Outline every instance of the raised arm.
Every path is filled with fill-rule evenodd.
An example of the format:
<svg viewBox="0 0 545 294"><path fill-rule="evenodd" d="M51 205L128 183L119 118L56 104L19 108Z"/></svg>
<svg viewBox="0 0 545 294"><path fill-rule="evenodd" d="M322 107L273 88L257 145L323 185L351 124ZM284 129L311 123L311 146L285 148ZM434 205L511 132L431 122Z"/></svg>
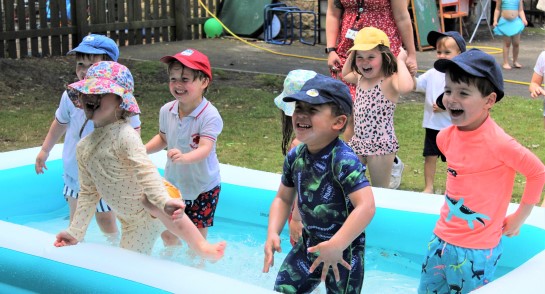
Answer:
<svg viewBox="0 0 545 294"><path fill-rule="evenodd" d="M343 66L342 72L343 78L345 82L353 84L357 84L360 75L352 69L352 64L356 54L356 51L351 51L348 56L344 65Z"/></svg>
<svg viewBox="0 0 545 294"><path fill-rule="evenodd" d="M418 69L417 61L416 56L416 50L414 41L413 28L410 16L408 9L408 4L407 0L391 0L391 4L393 15L396 25L401 37L403 45L407 52L407 65L411 73L415 75Z"/></svg>

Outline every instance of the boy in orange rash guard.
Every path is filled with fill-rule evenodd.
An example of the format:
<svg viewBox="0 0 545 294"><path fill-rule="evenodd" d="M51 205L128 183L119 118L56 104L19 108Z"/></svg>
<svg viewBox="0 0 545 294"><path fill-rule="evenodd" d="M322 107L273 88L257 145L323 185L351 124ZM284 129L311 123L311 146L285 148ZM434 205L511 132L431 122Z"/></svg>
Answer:
<svg viewBox="0 0 545 294"><path fill-rule="evenodd" d="M518 235L521 227L535 204L539 202L545 181L545 166L536 156L503 131L489 116L490 108L504 96L502 71L493 57L477 49L473 49L460 54L451 60L444 59L436 61L434 66L438 71L446 73L445 91L437 100L438 106L447 110L452 120L453 125L440 131L437 137L437 145L447 159L447 177L445 201L428 247L428 251L423 266L418 293L449 293L452 289L460 293L467 293L486 284L492 280L502 249L501 239L502 235L510 237ZM526 176L526 184L519 207L515 213L505 216L511 199L516 171Z"/></svg>

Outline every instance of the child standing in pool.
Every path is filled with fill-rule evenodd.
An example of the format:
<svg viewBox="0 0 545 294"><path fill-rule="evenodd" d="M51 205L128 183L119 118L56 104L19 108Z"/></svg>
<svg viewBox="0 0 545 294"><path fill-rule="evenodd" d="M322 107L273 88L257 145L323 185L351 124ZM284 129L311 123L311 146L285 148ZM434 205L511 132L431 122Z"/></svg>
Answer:
<svg viewBox="0 0 545 294"><path fill-rule="evenodd" d="M519 231L535 204L539 202L545 181L545 166L536 156L503 131L490 117L490 109L504 97L502 70L493 57L477 49L473 49L460 54L451 60L441 59L436 61L433 67L446 75L445 92L437 100L437 104L448 112L451 118L453 125L441 130L437 137L437 144L442 153L447 157L447 176L445 202L441 208L440 217L436 224L422 268L418 293L450 293L452 289L459 293L467 293L492 281L502 250L501 235L510 237L518 235ZM526 184L519 207L514 213L506 216L508 206L511 199L516 172L525 176Z"/></svg>
<svg viewBox="0 0 545 294"><path fill-rule="evenodd" d="M170 92L175 99L162 107L159 114L159 133L146 144L147 153L154 153L167 148L167 154L168 158L165 169L165 178L180 190L186 202L185 212L206 239L209 227L213 226L216 207L220 196L221 184L219 163L216 153L216 141L223 128L223 121L217 109L204 96L212 80L212 70L207 56L194 49L187 49L172 56L165 56L160 60L168 65L169 85ZM168 232L163 232L163 241L168 235L173 236Z"/></svg>
<svg viewBox="0 0 545 294"><path fill-rule="evenodd" d="M105 198L114 210L121 223L121 247L146 254L150 253L159 234L165 227L186 241L199 255L212 260L220 259L224 255L225 242L210 244L201 235L183 211L185 205L181 199L175 199L170 197L156 168L148 157L139 135L127 122L127 117L141 113L133 93L134 85L132 75L126 67L114 62L99 62L90 67L84 80L68 85L79 93L79 99L87 117L92 120L95 128L93 132L81 140L77 147L77 154L80 182L80 196L73 220L67 230L59 233L54 245L58 247L77 244L84 236L94 211L94 207L101 197Z"/></svg>
<svg viewBox="0 0 545 294"><path fill-rule="evenodd" d="M328 290L337 293L360 293L364 275L365 229L374 215L375 209L373 193L364 174L364 168L357 156L339 137L345 128L352 111L352 98L348 88L343 82L317 73L314 78L308 80L298 92L284 97L283 102L296 102L292 119L296 137L302 143L290 151L285 159L281 183L270 209L267 239L265 245L265 256L263 272L268 272L274 261L274 252L281 250L279 235L289 215L291 206L296 198L303 225L302 238L291 250L285 259L278 273L274 290L286 293L309 293L324 280Z"/></svg>
<svg viewBox="0 0 545 294"><path fill-rule="evenodd" d="M92 132L94 128L92 123L88 123L83 110L78 105L77 99L68 90L62 94L61 100L41 149L36 158L35 169L37 174L43 173L47 168L46 163L49 153L55 144L65 135L62 155L63 165L63 175L64 183L63 194L69 205L70 217L71 221L76 208L79 190L78 169L76 158L76 145L80 139ZM85 37L81 43L67 54L75 54L76 68L76 73L78 80L83 80L89 67L94 63L101 61L117 61L120 53L116 44L112 39L102 35L91 34ZM115 215L104 200L100 199L96 208L96 220L102 232L117 240L118 230ZM129 118L129 122L136 130L140 131L140 125L139 114Z"/></svg>
<svg viewBox="0 0 545 294"><path fill-rule="evenodd" d="M354 135L348 143L368 168L372 186L388 188L390 184L390 178L395 157L399 147L394 128L394 113L399 96L413 91L414 83L412 77L406 65L407 53L402 49L396 59L389 49L390 43L388 37L383 31L373 27L367 27L360 30L356 35L354 45L342 69L343 79L349 83L356 84L356 97L354 103Z"/></svg>

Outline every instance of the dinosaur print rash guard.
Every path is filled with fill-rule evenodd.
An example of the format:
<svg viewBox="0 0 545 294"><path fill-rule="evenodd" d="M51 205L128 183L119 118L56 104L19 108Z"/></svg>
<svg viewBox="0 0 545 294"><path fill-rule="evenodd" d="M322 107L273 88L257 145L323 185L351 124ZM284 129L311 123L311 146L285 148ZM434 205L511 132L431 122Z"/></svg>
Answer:
<svg viewBox="0 0 545 294"><path fill-rule="evenodd" d="M433 233L448 243L465 248L482 249L492 248L498 245L502 234L503 223L512 195L516 171L520 173L526 178L526 185L520 202L527 204L535 204L539 202L541 194L545 181L545 168L541 161L531 152L506 133L489 116L484 123L477 129L473 131L461 131L455 126L451 126L444 129L437 135L437 145L447 159L447 174L445 202L440 211L440 216Z"/></svg>

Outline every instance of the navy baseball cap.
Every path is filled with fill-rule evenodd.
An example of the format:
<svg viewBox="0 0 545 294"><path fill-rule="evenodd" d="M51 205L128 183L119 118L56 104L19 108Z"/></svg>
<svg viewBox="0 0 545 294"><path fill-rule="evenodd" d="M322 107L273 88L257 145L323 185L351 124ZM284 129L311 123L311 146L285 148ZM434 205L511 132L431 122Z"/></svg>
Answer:
<svg viewBox="0 0 545 294"><path fill-rule="evenodd" d="M450 68L457 66L463 71L470 75L487 79L492 83L495 92L497 96L495 102L499 102L504 96L503 77L501 68L494 58L490 55L478 49L471 49L456 56L450 60L444 59L438 59L434 64L434 68L439 71L445 73ZM445 108L442 102L443 94L442 94L437 98L436 103L440 108L445 109Z"/></svg>
<svg viewBox="0 0 545 294"><path fill-rule="evenodd" d="M466 44L464 38L456 31L439 32L437 31L430 31L427 36L427 40L428 44L436 48L437 42L440 38L445 37L452 37L455 41L460 50L461 53L466 52Z"/></svg>
<svg viewBox="0 0 545 294"><path fill-rule="evenodd" d="M309 80L302 86L301 90L283 98L284 103L285 102L301 101L316 105L328 103L334 103L339 106L343 113L349 116L352 114L352 107L353 101L348 87L342 81L317 73L315 77Z"/></svg>
<svg viewBox="0 0 545 294"><path fill-rule="evenodd" d="M67 55L72 54L78 53L98 55L105 54L109 56L112 60L117 62L119 55L119 50L117 44L113 40L106 36L102 35L95 34L91 34L83 38L82 42L75 48L68 52Z"/></svg>

